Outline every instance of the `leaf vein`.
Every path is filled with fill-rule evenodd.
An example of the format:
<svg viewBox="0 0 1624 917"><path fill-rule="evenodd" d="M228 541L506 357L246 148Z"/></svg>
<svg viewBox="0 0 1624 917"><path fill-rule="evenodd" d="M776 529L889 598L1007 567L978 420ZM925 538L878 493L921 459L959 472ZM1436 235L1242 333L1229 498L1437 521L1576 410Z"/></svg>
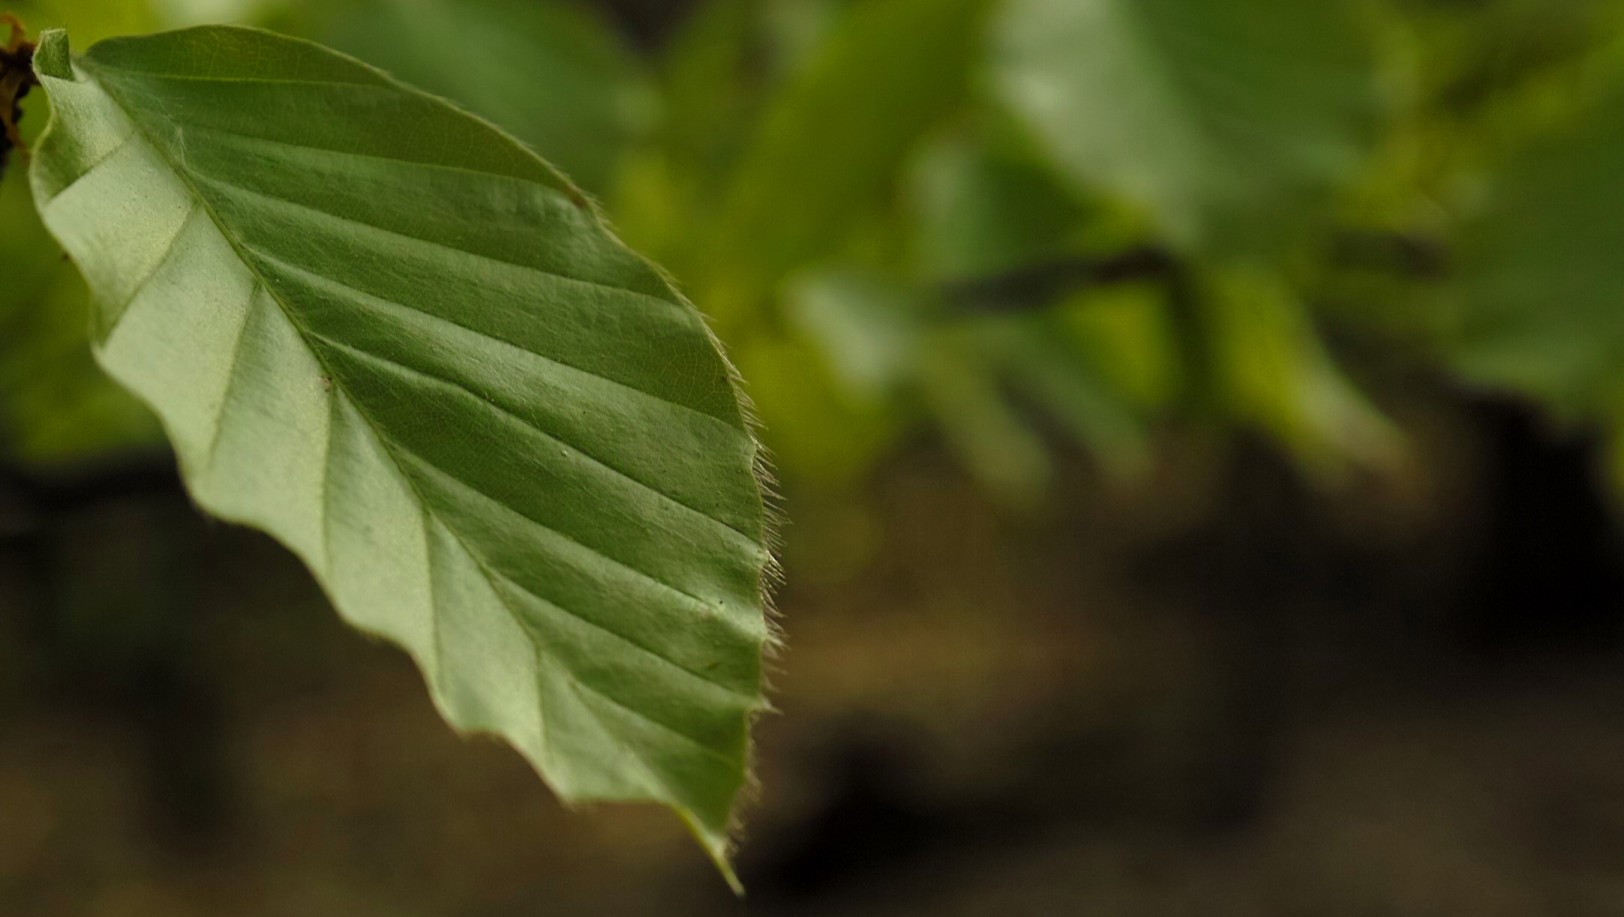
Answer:
<svg viewBox="0 0 1624 917"><path fill-rule="evenodd" d="M57 192L56 196L83 180L112 160L128 146L130 142L140 136L140 130L132 125L132 130L110 149L95 160Z"/></svg>
<svg viewBox="0 0 1624 917"><path fill-rule="evenodd" d="M123 302L114 307L112 318L102 336L110 335L118 326L129 309L155 278L160 274L176 253L179 241L201 211L201 207L197 201L193 200L187 215L181 222L178 228L167 244L163 253L151 268L124 298Z"/></svg>
<svg viewBox="0 0 1624 917"><path fill-rule="evenodd" d="M321 275L254 246L243 243L241 248L262 260L307 279L310 283L328 288L348 297L355 302L376 303L395 308L432 321L446 324L477 336L486 341L511 349L560 369L581 374L614 386L621 390L700 417L727 427L731 430L736 429L719 418L702 410L664 397L594 371L588 370L534 351L485 330L432 313L398 301L387 299L357 288L336 279Z"/></svg>
<svg viewBox="0 0 1624 917"><path fill-rule="evenodd" d="M451 390L482 410L488 411L498 418L517 424L556 445L562 446L586 459L595 466L608 472L616 479L630 484L743 539L753 546L750 536L727 522L695 507L675 496L616 467L542 427L538 424L494 402L465 384L432 372L334 340L323 335L312 333L317 340L365 361L393 368L423 382Z"/></svg>
<svg viewBox="0 0 1624 917"><path fill-rule="evenodd" d="M702 608L708 607L705 601L681 588L583 542L568 533L553 528L546 523L508 505L501 500L396 443L395 447L405 454L406 459L425 472L438 477L487 502L502 511L518 517L538 530L574 545L614 567L625 571L686 601L696 603ZM380 432L380 439L388 442L389 438Z"/></svg>
<svg viewBox="0 0 1624 917"><path fill-rule="evenodd" d="M204 456L202 470L206 473L211 473L222 432L226 424L228 410L232 401L240 375L239 367L249 328L252 323L262 282L256 278L250 288L241 328L239 329L228 366L226 385L221 397L221 402Z"/></svg>
<svg viewBox="0 0 1624 917"><path fill-rule="evenodd" d="M688 319L689 311L681 302L638 290L577 276L546 270L524 262L450 244L442 241L424 238L347 215L339 214L281 195L250 187L197 168L190 163L186 169L195 178L233 193L244 194L330 220L454 254L509 267L569 284L574 284L635 298Z"/></svg>
<svg viewBox="0 0 1624 917"><path fill-rule="evenodd" d="M685 741L709 756L724 761L730 766L737 763L723 751L686 732L660 720L614 697L598 687L570 673L570 681L616 708Z"/></svg>
<svg viewBox="0 0 1624 917"><path fill-rule="evenodd" d="M754 703L756 698L734 686L722 682L700 670L688 666L630 636L561 603L554 602L495 567L485 567L487 574L504 582L534 599L543 607L557 612L612 637L709 686L718 689L735 698ZM525 616L510 608L522 622Z"/></svg>
<svg viewBox="0 0 1624 917"><path fill-rule="evenodd" d="M573 202L569 187L561 177L547 181L511 173L472 168L445 163L302 143L282 138L268 137L194 124L186 126L189 133L214 137L218 143L222 138L227 145L235 144L251 147L288 149L447 172L484 178L515 182L561 194Z"/></svg>
<svg viewBox="0 0 1624 917"><path fill-rule="evenodd" d="M93 64L93 68L105 73L109 71L137 78L147 78L168 81L214 83L226 83L325 87L342 89L350 87L388 88L386 84L375 81L320 80L311 79L259 77L234 77L139 70L108 66L104 64Z"/></svg>

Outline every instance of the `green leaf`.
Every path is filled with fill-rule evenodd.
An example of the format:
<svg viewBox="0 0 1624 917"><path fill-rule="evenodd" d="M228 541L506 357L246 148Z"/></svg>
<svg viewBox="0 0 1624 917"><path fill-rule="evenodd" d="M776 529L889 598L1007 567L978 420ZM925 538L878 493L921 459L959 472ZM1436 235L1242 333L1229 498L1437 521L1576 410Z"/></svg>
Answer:
<svg viewBox="0 0 1624 917"><path fill-rule="evenodd" d="M578 192L545 163L498 129L322 47L253 30L215 27L104 42L71 63L64 33L44 35L36 63L56 115L31 172L44 220L86 274L97 303L93 324L98 361L160 414L194 498L213 514L269 531L305 561L348 622L403 645L422 667L440 710L458 729L496 733L516 746L565 800L654 800L675 807L722 866L732 804L746 779L748 722L762 706L763 579L769 560L755 446L725 361L697 312L647 263L614 240Z"/></svg>
<svg viewBox="0 0 1624 917"><path fill-rule="evenodd" d="M1357 165L1364 150L1373 95L1372 69L1358 29L1342 0L1282 3L1272 0L1011 0L997 26L993 71L998 93L1049 147L1055 160L1073 179L1091 189L1115 192L1137 203L1176 242L1192 247L1234 242L1236 232L1249 237L1270 231L1271 220L1293 212L1308 194L1321 192Z"/></svg>
<svg viewBox="0 0 1624 917"><path fill-rule="evenodd" d="M964 102L968 73L977 54L987 0L871 0L848 9L768 105L756 134L742 155L705 256L719 267L710 282L722 320L772 294L788 273L832 252L861 217L872 212L897 180L907 157L924 134Z"/></svg>
<svg viewBox="0 0 1624 917"><path fill-rule="evenodd" d="M1402 460L1404 447L1398 431L1368 402L1327 353L1297 292L1273 272L1233 268L1200 278L1204 291L1205 320L1214 358L1217 387L1223 404L1236 418L1265 430L1298 455L1313 470L1334 476L1351 463L1373 468L1392 468Z"/></svg>
<svg viewBox="0 0 1624 917"><path fill-rule="evenodd" d="M952 280L992 275L1077 251L1086 212L1053 173L996 135L988 139L973 133L956 132L925 145L912 167L909 185L917 256L920 268L933 278Z"/></svg>
<svg viewBox="0 0 1624 917"><path fill-rule="evenodd" d="M1009 323L997 320L972 326L932 323L930 293L893 280L864 273L827 271L802 276L790 291L788 313L805 338L817 346L833 380L847 398L857 403L918 402L971 472L992 492L1012 505L1031 507L1039 500L1053 470L1044 443L1009 403L999 383L997 359L1009 332Z"/></svg>
<svg viewBox="0 0 1624 917"><path fill-rule="evenodd" d="M890 404L903 423L920 419L901 406L917 404L987 489L1012 505L1034 508L1051 482L1052 467L1046 442L1021 408L1028 402L1043 408L1074 441L1094 451L1109 471L1125 478L1142 470L1146 455L1143 432L1118 392L1112 391L1056 314L965 316L944 312L933 291L866 273L827 271L805 275L792 287L788 311L794 326L815 346L833 381L850 402L866 405Z"/></svg>

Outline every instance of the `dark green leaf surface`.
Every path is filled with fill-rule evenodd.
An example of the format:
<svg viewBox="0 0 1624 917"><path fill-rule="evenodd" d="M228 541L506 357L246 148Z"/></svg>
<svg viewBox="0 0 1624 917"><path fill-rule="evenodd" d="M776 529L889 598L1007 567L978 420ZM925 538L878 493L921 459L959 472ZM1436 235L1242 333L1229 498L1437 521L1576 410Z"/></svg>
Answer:
<svg viewBox="0 0 1624 917"><path fill-rule="evenodd" d="M486 124L318 46L246 29L205 28L101 43L71 64L63 32L44 35L37 64L56 114L31 172L43 218L85 273L95 297L94 338L99 362L161 415L196 501L215 514L269 531L307 562L348 622L403 645L421 665L440 710L459 729L495 732L518 748L565 800L653 800L676 807L722 865L730 813L746 775L748 721L759 708L766 548L756 451L726 364L699 316L651 266L614 241L575 189L520 144Z"/></svg>
<svg viewBox="0 0 1624 917"><path fill-rule="evenodd" d="M1047 145L1059 167L1088 188L1120 194L1140 205L1173 238L1188 245L1233 244L1236 231L1259 232L1302 202L1304 193L1325 189L1356 165L1363 150L1373 98L1372 71L1357 28L1342 0L1284 3L1271 0L1011 0L998 24L993 70L999 93Z"/></svg>

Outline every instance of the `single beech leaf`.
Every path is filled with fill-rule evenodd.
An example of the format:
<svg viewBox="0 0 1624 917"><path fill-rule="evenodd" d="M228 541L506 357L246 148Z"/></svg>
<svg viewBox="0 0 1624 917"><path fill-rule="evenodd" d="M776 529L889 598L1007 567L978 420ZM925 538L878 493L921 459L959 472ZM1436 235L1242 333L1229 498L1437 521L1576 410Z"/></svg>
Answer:
<svg viewBox="0 0 1624 917"><path fill-rule="evenodd" d="M615 241L581 193L542 160L497 128L320 46L251 29L211 27L102 42L74 60L62 31L44 34L35 62L55 115L31 169L44 222L79 265L94 292L93 337L99 363L155 409L172 440L190 492L208 512L267 531L304 559L346 621L402 645L421 666L439 709L457 729L495 733L515 745L564 800L655 800L677 809L724 871L729 817L746 778L748 723L763 706L764 579L770 563L757 450L728 365L699 315L652 266Z"/></svg>

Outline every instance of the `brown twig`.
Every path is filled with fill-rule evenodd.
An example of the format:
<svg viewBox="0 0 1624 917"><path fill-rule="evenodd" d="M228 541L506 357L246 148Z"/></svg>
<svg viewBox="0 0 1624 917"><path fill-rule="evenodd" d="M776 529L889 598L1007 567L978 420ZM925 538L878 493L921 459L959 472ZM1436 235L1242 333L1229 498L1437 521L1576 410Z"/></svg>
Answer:
<svg viewBox="0 0 1624 917"><path fill-rule="evenodd" d="M1064 295L1077 290L1142 281L1168 282L1175 279L1180 270L1177 260L1169 251L1155 246L1142 246L1104 257L1070 257L1042 262L994 275L946 283L942 289L943 297L955 311L983 313L1021 312L1048 306Z"/></svg>
<svg viewBox="0 0 1624 917"><path fill-rule="evenodd" d="M0 129L4 129L0 141L0 176L13 147L26 157L28 152L18 129L18 123L22 116L21 101L38 82L32 66L36 45L28 40L26 27L17 17L9 13L0 13L0 23L10 27L10 36L4 45L0 47Z"/></svg>

